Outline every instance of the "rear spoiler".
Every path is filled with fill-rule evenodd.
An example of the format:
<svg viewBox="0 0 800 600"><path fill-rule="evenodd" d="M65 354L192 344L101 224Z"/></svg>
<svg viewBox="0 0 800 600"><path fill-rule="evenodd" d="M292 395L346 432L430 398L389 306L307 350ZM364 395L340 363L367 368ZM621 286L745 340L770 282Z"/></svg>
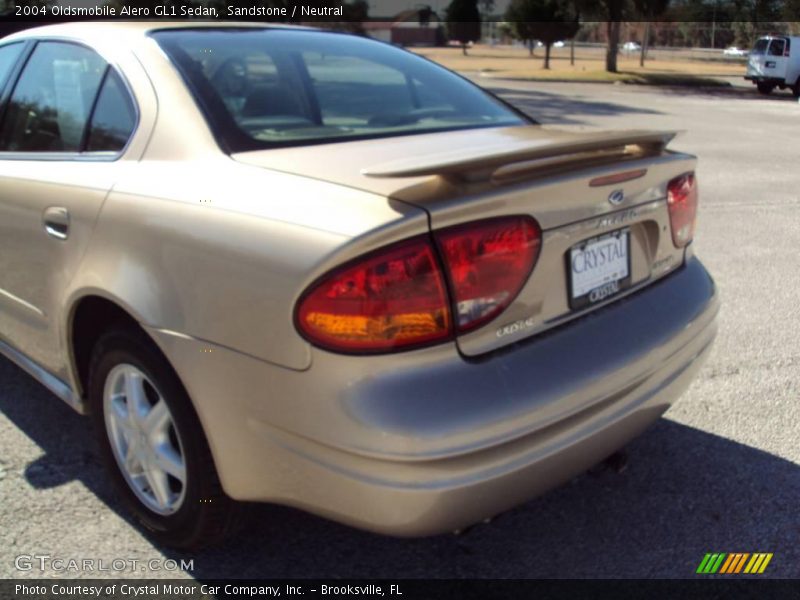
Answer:
<svg viewBox="0 0 800 600"><path fill-rule="evenodd" d="M507 144L472 148L460 148L450 151L411 157L379 164L362 169L362 175L375 178L396 178L429 176L434 175L467 179L488 178L495 180L515 179L523 174L527 176L538 170L545 170L550 173L579 164L590 164L660 155L669 143L679 132L671 131L630 131L569 134L559 133L565 138L553 140L552 135L532 134L526 137L510 138Z"/></svg>

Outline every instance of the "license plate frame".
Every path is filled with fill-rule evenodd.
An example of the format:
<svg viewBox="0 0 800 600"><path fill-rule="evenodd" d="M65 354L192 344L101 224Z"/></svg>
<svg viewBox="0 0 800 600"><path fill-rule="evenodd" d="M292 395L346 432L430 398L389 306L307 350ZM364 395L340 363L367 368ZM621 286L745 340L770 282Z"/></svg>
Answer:
<svg viewBox="0 0 800 600"><path fill-rule="evenodd" d="M591 305L602 302L621 293L631 285L632 280L631 257L631 232L630 227L626 227L584 240L570 247L565 256L566 262L566 272L568 284L568 301L571 310L579 310ZM616 251L624 248L625 256L621 261L616 257L610 272L603 274L601 270L593 267L596 285L582 281L576 282L576 259L587 250L599 250L604 246L608 247L609 254L614 250L608 246L611 241L617 242Z"/></svg>

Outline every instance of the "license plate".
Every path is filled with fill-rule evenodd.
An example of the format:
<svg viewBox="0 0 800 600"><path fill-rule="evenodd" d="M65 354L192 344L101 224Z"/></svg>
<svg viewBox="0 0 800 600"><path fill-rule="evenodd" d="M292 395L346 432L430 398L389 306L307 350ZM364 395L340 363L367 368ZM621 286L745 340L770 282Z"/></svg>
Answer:
<svg viewBox="0 0 800 600"><path fill-rule="evenodd" d="M598 237L587 240L571 248L568 255L569 295L569 304L572 309L578 309L604 300L620 292L629 286L631 282L630 253L630 230L626 228Z"/></svg>

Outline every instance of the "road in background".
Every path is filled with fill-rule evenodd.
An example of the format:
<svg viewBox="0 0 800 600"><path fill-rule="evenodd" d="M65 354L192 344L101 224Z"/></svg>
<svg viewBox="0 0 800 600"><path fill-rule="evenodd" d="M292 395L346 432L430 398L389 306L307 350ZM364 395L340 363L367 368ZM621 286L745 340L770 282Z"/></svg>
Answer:
<svg viewBox="0 0 800 600"><path fill-rule="evenodd" d="M648 432L629 446L630 463L622 474L607 470L575 479L571 483L463 535L417 540L396 540L357 531L286 508L257 506L245 531L226 546L187 557L157 549L126 521L97 460L87 423L9 362L0 361L0 577L40 576L38 571L18 572L12 564L17 555L44 554L62 557L147 560L167 557L194 559L193 577L565 577L691 577L706 552L774 552L767 576L800 577L800 514L800 320L796 314L800 292L800 105L787 93L764 99L751 90L714 91L583 84L529 84L479 78L480 82L547 124L587 130L598 128L647 128L687 130L671 147L699 155L700 210L695 249L716 279L722 299L719 337L709 361L687 395ZM139 576L181 576L163 571L134 573ZM68 573L75 578L119 573Z"/></svg>

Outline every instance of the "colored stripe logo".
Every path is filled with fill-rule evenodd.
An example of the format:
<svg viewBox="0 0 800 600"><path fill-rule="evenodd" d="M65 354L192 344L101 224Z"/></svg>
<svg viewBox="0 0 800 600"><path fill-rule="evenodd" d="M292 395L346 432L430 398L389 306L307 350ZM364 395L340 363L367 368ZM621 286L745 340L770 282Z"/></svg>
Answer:
<svg viewBox="0 0 800 600"><path fill-rule="evenodd" d="M706 553L696 571L697 574L763 574L771 560L774 553Z"/></svg>

